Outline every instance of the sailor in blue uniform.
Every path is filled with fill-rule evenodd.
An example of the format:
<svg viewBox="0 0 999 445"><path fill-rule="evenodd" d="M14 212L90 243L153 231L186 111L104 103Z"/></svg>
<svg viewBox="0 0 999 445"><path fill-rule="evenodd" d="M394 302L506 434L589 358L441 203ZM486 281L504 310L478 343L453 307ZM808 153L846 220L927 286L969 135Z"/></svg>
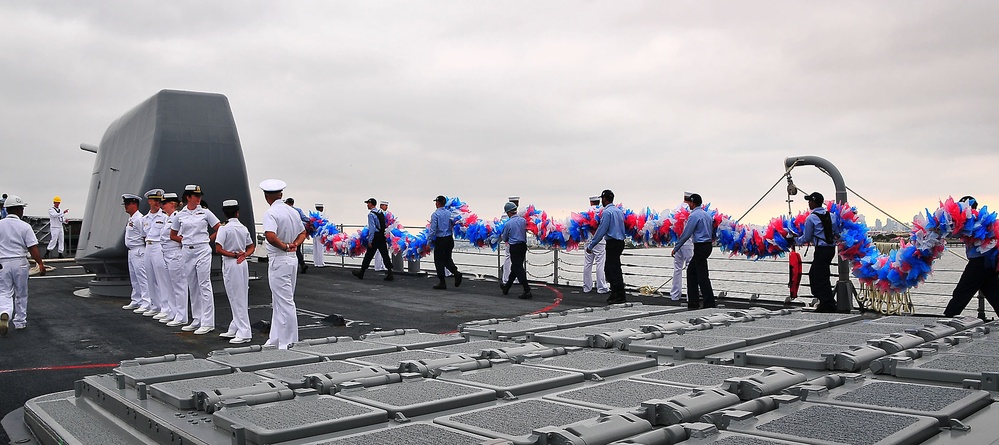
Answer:
<svg viewBox="0 0 999 445"><path fill-rule="evenodd" d="M702 207L702 197L698 194L692 193L687 203L691 211L687 222L681 235L672 251L674 257L688 240L693 242L693 257L687 269L688 309L709 308L716 307L715 298L710 280L707 260L713 250L714 228L712 219ZM701 296L704 300L704 305L700 305Z"/></svg>
<svg viewBox="0 0 999 445"><path fill-rule="evenodd" d="M597 230L587 246L586 253L592 253L596 245L606 238L606 250L605 273L607 279L610 284L610 295L607 300L607 304L617 304L626 302L626 295L621 263L621 258L624 249L625 229L623 212L620 207L613 205L615 194L610 190L604 190L600 195L601 203L604 207Z"/></svg>
<svg viewBox="0 0 999 445"><path fill-rule="evenodd" d="M386 216L382 210L376 207L377 201L373 198L369 198L365 203L369 211L367 219L367 226L368 232L367 236L368 248L363 258L360 270L351 272L355 277L362 279L372 259L376 253L380 255L387 267L385 281L392 281L394 278L392 264L388 252L385 233L387 226L387 221Z"/></svg>
<svg viewBox="0 0 999 445"><path fill-rule="evenodd" d="M503 295L507 295L515 280L519 280L524 290L517 298L524 299L529 299L533 297L530 287L528 283L524 266L527 250L526 240L527 234L525 218L517 213L517 205L511 201L504 205L504 211L509 218L504 225L500 238L501 241L508 243L511 260L511 274L501 286Z"/></svg>
<svg viewBox="0 0 999 445"><path fill-rule="evenodd" d="M454 286L459 287L462 281L462 275L458 270L452 259L452 252L454 247L453 230L453 222L451 211L445 207L447 198L442 195L438 195L434 201L437 208L431 216L428 232L428 242L434 242L434 262L439 283L432 288L440 290L447 289L445 278L445 270L450 271L454 277Z"/></svg>
<svg viewBox="0 0 999 445"><path fill-rule="evenodd" d="M829 214L823 206L825 198L820 193L816 192L804 196L811 212L805 221L802 234L794 239L795 244L799 245L810 243L814 248L813 260L809 272L809 286L813 297L817 299L819 303L816 308L816 312L837 312L837 305L833 295L830 279L830 266L836 252L833 216Z"/></svg>
<svg viewBox="0 0 999 445"><path fill-rule="evenodd" d="M984 296L994 310L999 310L999 274L996 263L997 247L993 247L985 252L981 252L973 243L967 243L966 250L968 261L947 305L944 312L944 317L955 317L961 314L972 298L979 292ZM978 203L972 196L964 196L958 201L968 205L973 209L977 209Z"/></svg>

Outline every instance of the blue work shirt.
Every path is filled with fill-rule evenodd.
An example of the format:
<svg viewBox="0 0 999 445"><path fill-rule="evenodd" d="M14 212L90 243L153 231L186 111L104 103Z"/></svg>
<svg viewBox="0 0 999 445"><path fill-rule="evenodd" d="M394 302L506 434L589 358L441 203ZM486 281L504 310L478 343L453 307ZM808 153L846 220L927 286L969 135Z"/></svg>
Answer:
<svg viewBox="0 0 999 445"><path fill-rule="evenodd" d="M301 208L296 207L292 206L293 210L294 209L298 212L303 223L308 223L309 219L305 214Z"/></svg>
<svg viewBox="0 0 999 445"><path fill-rule="evenodd" d="M439 237L449 237L453 236L453 221L451 211L444 207L440 207L431 215L428 237L429 240L433 240Z"/></svg>
<svg viewBox="0 0 999 445"><path fill-rule="evenodd" d="M689 239L694 243L713 242L713 222L711 216L701 207L696 207L691 210L687 221L683 231L676 244L677 250Z"/></svg>
<svg viewBox="0 0 999 445"><path fill-rule="evenodd" d="M378 216L379 213L382 213L382 210L376 207L376 208L371 209L367 217L367 223L368 233L367 237L369 244L372 242L374 237L377 232L383 231Z"/></svg>
<svg viewBox="0 0 999 445"><path fill-rule="evenodd" d="M520 215L515 215L509 218L504 225L503 231L500 237L501 241L507 242L512 245L515 244L522 244L526 243L526 236L527 232L526 227L526 219Z"/></svg>
<svg viewBox="0 0 999 445"><path fill-rule="evenodd" d="M806 219L804 226L802 235L795 238L795 243L801 245L801 244L810 243L815 246L833 246L832 240L825 240L824 226L817 214L826 214L827 212L825 208L820 207L813 210L811 214ZM835 228L835 221L831 218L835 217L830 214L830 220Z"/></svg>
<svg viewBox="0 0 999 445"><path fill-rule="evenodd" d="M594 235L587 246L587 249L591 249L606 237L612 239L624 241L626 235L625 232L623 211L617 205L609 204L601 213L599 225Z"/></svg>

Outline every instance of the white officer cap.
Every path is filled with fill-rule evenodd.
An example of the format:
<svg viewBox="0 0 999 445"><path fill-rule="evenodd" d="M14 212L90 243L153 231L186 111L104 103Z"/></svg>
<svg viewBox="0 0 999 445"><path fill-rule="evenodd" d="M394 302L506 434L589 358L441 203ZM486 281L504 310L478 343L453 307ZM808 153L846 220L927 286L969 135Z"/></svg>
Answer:
<svg viewBox="0 0 999 445"><path fill-rule="evenodd" d="M589 197L589 201L592 202L599 202L601 199L599 195L594 195Z"/></svg>
<svg viewBox="0 0 999 445"><path fill-rule="evenodd" d="M384 205L388 206L389 205L389 201L383 200L381 202L380 200L380 205Z"/></svg>
<svg viewBox="0 0 999 445"><path fill-rule="evenodd" d="M14 195L9 195L7 199L5 200L4 205L5 208L18 207L24 207L28 205L23 199L18 196Z"/></svg>
<svg viewBox="0 0 999 445"><path fill-rule="evenodd" d="M128 204L129 202L133 202L137 203L142 199L138 196L133 194L124 194L120 196L122 197L122 205ZM8 198L9 202L10 198Z"/></svg>
<svg viewBox="0 0 999 445"><path fill-rule="evenodd" d="M275 193L283 191L286 188L287 184L283 181L276 179L268 179L261 182L259 186L266 193Z"/></svg>
<svg viewBox="0 0 999 445"><path fill-rule="evenodd" d="M316 202L315 207L320 208L324 207L324 204L322 203L317 203Z"/></svg>
<svg viewBox="0 0 999 445"><path fill-rule="evenodd" d="M174 193L170 192L171 193L164 193L163 196L163 200L169 202L179 202L178 194Z"/></svg>
<svg viewBox="0 0 999 445"><path fill-rule="evenodd" d="M146 192L143 196L147 199L154 199L163 200L164 189L156 189L152 189Z"/></svg>
<svg viewBox="0 0 999 445"><path fill-rule="evenodd" d="M199 185L191 184L185 186L185 194L189 194L202 195L203 193Z"/></svg>
<svg viewBox="0 0 999 445"><path fill-rule="evenodd" d="M233 199L229 199L231 200L227 200L223 201L222 206L225 207L233 207L238 206L238 201Z"/></svg>
<svg viewBox="0 0 999 445"><path fill-rule="evenodd" d="M518 202L520 201L520 197L518 196L509 196L507 201Z"/></svg>

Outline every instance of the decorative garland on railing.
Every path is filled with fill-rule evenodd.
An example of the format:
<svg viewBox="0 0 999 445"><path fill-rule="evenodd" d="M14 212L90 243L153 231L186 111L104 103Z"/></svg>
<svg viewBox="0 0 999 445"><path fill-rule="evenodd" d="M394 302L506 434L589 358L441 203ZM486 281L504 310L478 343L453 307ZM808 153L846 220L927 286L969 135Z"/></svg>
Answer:
<svg viewBox="0 0 999 445"><path fill-rule="evenodd" d="M987 207L977 210L949 198L934 212L927 211L915 219L909 241L887 254L880 254L867 233L868 229L855 208L846 203L827 202L824 207L832 215L841 259L851 263L853 274L860 280L884 292L902 292L923 283L932 270L932 264L944 251L944 237L957 237L986 255L990 265L996 265L998 224L996 212L988 212ZM709 206L703 207L711 218L720 248L732 256L740 255L753 260L781 257L793 248L786 238L800 235L810 212L802 212L793 217L785 216L774 218L765 226L743 225ZM593 208L573 213L563 221L553 219L545 212L529 204L521 214L527 219L527 228L544 248L572 251L586 242L599 225L601 209ZM686 206L659 213L648 207L639 211L623 208L627 238L637 247L666 247L674 245L682 232L690 213ZM497 249L506 218L483 219L471 211L466 203L456 197L448 199L445 206L452 214L454 236L480 248ZM311 212L307 229L311 236L318 236L329 253L354 257L363 255L368 247L366 226L350 235L342 232L317 212ZM428 239L429 230L425 228L416 234L410 234L388 213L386 235L391 251L412 260L427 256L433 249L433 242Z"/></svg>

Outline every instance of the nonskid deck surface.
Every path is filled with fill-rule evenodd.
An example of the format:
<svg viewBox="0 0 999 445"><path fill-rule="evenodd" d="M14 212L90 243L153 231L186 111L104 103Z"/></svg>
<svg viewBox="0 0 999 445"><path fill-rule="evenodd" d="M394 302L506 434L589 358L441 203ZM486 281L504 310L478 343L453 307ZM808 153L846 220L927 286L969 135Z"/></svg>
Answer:
<svg viewBox="0 0 999 445"><path fill-rule="evenodd" d="M130 443L155 440L165 443L254 443L478 443L491 439L517 443L538 443L540 435L588 440L645 440L639 443L671 443L704 436L717 443L910 443L955 443L995 436L999 423L989 405L991 393L975 387L992 375L980 370L938 372L919 365L946 353L965 358L992 348L967 346L996 340L996 332L967 320L953 323L961 329L918 331L929 338L916 347L896 352L898 341L933 319L900 320L894 343L880 326L864 345L861 325L858 316L815 317L824 328L803 333L773 328L782 318L797 328L809 314L722 310L689 312L686 329L663 321L666 299L632 298L644 305L603 310L601 296L539 285L531 302L500 296L496 282L468 280L458 289L431 291L432 280L411 275L386 284L373 274L359 282L341 269L311 269L299 278L298 301L302 339L317 339L293 355L248 346L215 353L229 345L216 333L196 337L118 308L123 302L104 298L81 299L71 295L87 278L32 280L29 329L5 337L0 376L4 381L3 412L25 406L25 420L46 443ZM508 325L521 326L531 313L558 303L555 312L537 324L571 330L574 346L543 343L553 332L525 343L527 336L494 335ZM269 317L266 279L251 284L251 321ZM754 354L782 344L813 344L814 356L803 353L782 361L779 355ZM876 419L881 423L866 434L835 439L829 433ZM788 427L800 411L822 413L832 424ZM229 319L224 294L217 295L217 326L223 330ZM194 361L226 367L220 376L184 375L207 367ZM345 328L320 321L334 312L350 320ZM747 342L727 341L759 332L776 335ZM971 431L939 430L962 418ZM460 348L461 334L482 348ZM135 357L159 357L159 361L128 362ZM745 404L748 399L759 402L755 413ZM266 269L254 263L251 268L262 276ZM265 336L255 333L253 344L263 343ZM613 334L624 331L638 334L632 338ZM234 373L246 373L248 378L227 378ZM935 339L933 332L956 333ZM703 345L728 345L717 351ZM952 381L959 374L966 387ZM391 353L400 360L381 359Z"/></svg>

